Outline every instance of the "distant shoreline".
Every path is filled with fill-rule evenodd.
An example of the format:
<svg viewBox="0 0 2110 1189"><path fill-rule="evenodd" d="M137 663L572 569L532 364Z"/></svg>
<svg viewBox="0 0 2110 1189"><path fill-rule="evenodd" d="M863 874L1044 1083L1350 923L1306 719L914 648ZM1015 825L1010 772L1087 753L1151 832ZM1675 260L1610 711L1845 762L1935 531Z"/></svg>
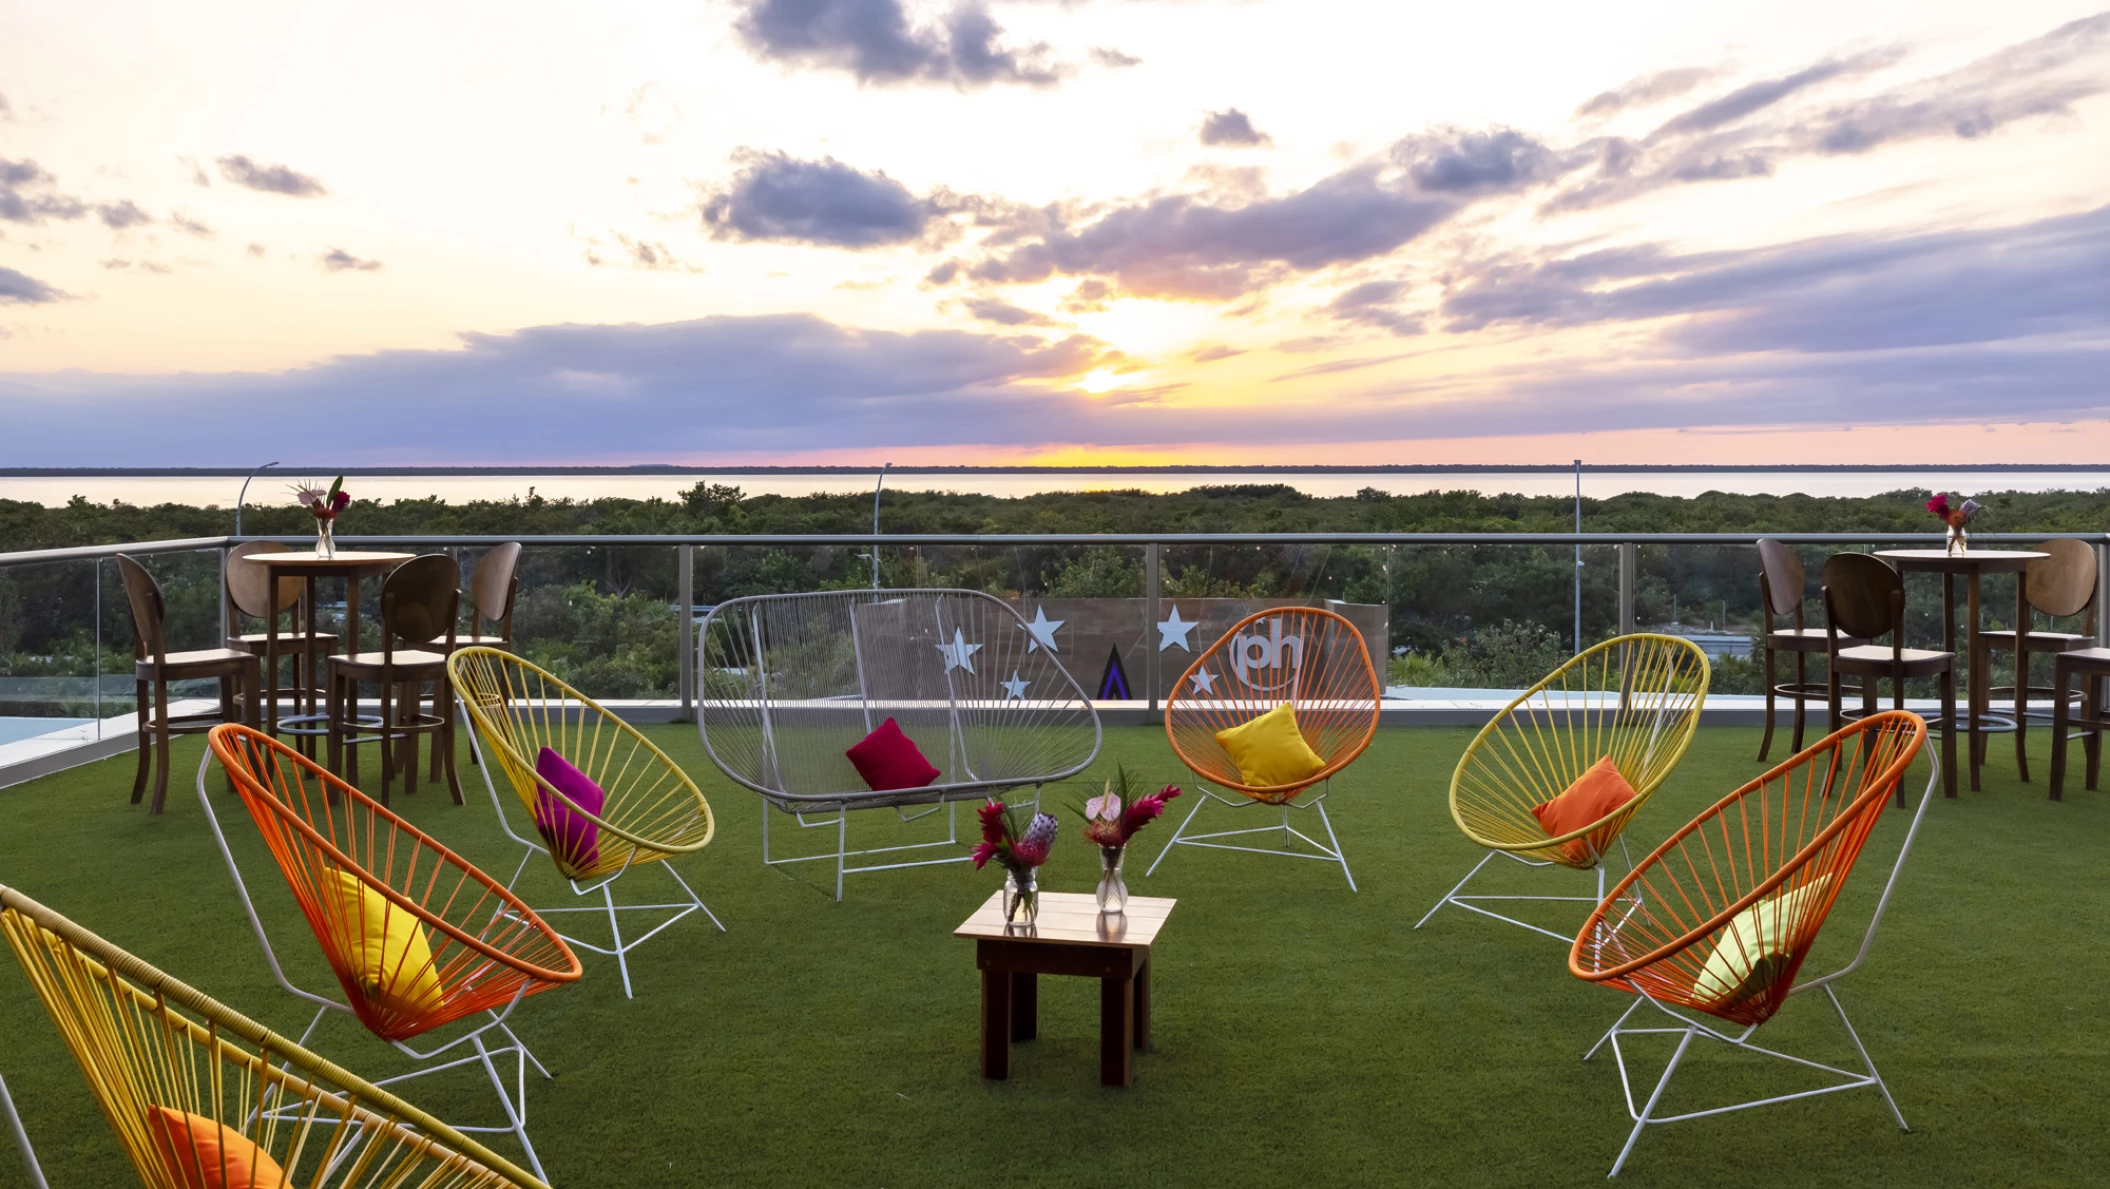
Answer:
<svg viewBox="0 0 2110 1189"><path fill-rule="evenodd" d="M1381 474L1571 474L1574 465L1465 464L1299 465L1262 465L1244 466L1181 464L1169 465L1043 466L893 466L888 473L899 475L996 475L1063 474L1202 475ZM747 466L701 467L655 464L626 466L328 467L273 466L269 472L279 476L329 473L356 476L508 477L621 475L728 476L878 475L878 466ZM1828 473L2090 473L2110 471L2110 464L2000 464L1676 465L1584 463L1583 474ZM62 468L0 467L0 478L153 478L242 477L253 473L247 468Z"/></svg>

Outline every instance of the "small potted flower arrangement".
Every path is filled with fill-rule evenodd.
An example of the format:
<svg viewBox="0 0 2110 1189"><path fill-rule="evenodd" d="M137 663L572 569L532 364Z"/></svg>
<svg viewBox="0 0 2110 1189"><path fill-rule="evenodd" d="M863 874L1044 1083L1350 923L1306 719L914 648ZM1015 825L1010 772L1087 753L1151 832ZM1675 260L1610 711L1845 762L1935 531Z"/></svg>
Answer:
<svg viewBox="0 0 2110 1189"><path fill-rule="evenodd" d="M1095 895L1102 915L1123 914L1129 896L1122 873L1126 845L1140 829L1162 814L1166 802L1180 794L1179 786L1168 784L1156 792L1136 797L1126 768L1117 766L1116 779L1105 784L1103 794L1088 800L1081 811L1086 823L1084 836L1100 848L1103 872Z"/></svg>
<svg viewBox="0 0 2110 1189"><path fill-rule="evenodd" d="M340 475L325 490L311 482L296 485L294 489L297 501L310 512L315 521L317 536L315 552L321 558L334 558L334 522L352 499L343 489L344 476Z"/></svg>
<svg viewBox="0 0 2110 1189"><path fill-rule="evenodd" d="M1014 811L1000 801L992 801L978 810L984 839L972 851L973 864L978 871L993 857L1006 869L1003 903L1006 926L1031 926L1037 917L1038 903L1037 870L1046 862L1059 826L1056 818L1044 812L1035 813L1023 830L1019 829Z"/></svg>
<svg viewBox="0 0 2110 1189"><path fill-rule="evenodd" d="M1967 527L1984 507L1973 499L1964 498L1953 504L1951 494L1936 492L1926 505L1927 510L1942 520L1948 529L1946 551L1949 556L1961 556L1966 552L1968 538Z"/></svg>

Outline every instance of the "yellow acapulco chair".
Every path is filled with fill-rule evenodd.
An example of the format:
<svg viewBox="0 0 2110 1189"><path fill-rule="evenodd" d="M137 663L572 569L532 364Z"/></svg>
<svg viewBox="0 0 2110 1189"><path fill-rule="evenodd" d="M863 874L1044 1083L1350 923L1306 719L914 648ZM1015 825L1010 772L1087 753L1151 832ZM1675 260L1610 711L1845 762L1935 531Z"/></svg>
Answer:
<svg viewBox="0 0 2110 1189"><path fill-rule="evenodd" d="M1448 903L1570 943L1573 936L1524 922L1482 906L1481 901L1569 901L1594 904L1604 897L1604 854L1624 829L1682 758L1697 728L1710 677L1707 655L1688 639L1660 634L1633 634L1607 640L1580 653L1510 703L1477 734L1454 770L1449 795L1450 812L1463 834L1489 852L1414 926L1418 929ZM1606 756L1637 795L1599 820L1560 835L1548 835L1530 809L1557 796ZM1468 883L1498 855L1532 867L1560 866L1596 872L1597 896L1460 895Z"/></svg>
<svg viewBox="0 0 2110 1189"><path fill-rule="evenodd" d="M419 1109L219 1003L11 888L0 887L0 929L78 1064L134 1170L148 1189L298 1185L308 1189L396 1186L424 1189L547 1189L544 1183ZM19 1127L16 1136L35 1185L46 1183Z"/></svg>
<svg viewBox="0 0 2110 1189"><path fill-rule="evenodd" d="M456 652L446 661L450 682L468 712L477 762L505 833L527 850L507 887L514 887L535 852L548 854L577 897L599 894L603 905L536 908L537 914L606 913L613 941L605 947L565 935L574 946L617 958L626 996L634 998L626 954L685 916L701 910L723 933L723 925L667 860L699 851L714 837L714 818L702 792L681 768L633 727L537 665L500 649L473 646ZM547 838L527 839L513 831L482 750L487 744L533 821L555 816L556 806L566 807L573 823L591 823L591 842L553 848ZM616 904L611 885L633 867L656 863L679 887L685 899L659 904ZM537 773L536 760L542 747L550 748L599 786L607 798L596 811L580 805ZM618 915L625 912L673 912L642 934L625 940Z"/></svg>

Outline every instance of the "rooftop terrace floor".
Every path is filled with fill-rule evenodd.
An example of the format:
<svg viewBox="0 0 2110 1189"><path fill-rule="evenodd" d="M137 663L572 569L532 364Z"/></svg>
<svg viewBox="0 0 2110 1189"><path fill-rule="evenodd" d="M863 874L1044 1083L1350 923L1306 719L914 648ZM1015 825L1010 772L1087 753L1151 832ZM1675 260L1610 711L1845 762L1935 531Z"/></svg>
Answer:
<svg viewBox="0 0 2110 1189"><path fill-rule="evenodd" d="M718 777L687 725L647 728L700 781L720 819L717 840L679 866L731 931L692 916L631 956L637 999L625 1000L612 960L585 953L586 978L521 1004L512 1023L556 1076L529 1086L529 1127L556 1186L1600 1184L1628 1129L1615 1066L1579 1058L1631 1000L1570 977L1557 942L1449 909L1417 933L1411 925L1480 855L1451 824L1444 794L1467 729L1387 729L1337 783L1330 806L1362 891L1324 864L1190 849L1141 878L1171 829L1154 824L1129 860L1132 891L1181 899L1155 955L1154 1052L1127 1091L1097 1085L1098 991L1084 980L1043 980L1040 1039L1017 1047L1009 1083L977 1076L977 979L970 946L949 933L999 882L962 865L853 876L839 905L817 863L791 876L759 864L761 802ZM1631 1185L1774 1185L1788 1169L1812 1185L2081 1184L2110 1166L2110 1033L2100 1022L2110 975L2110 795L2069 787L2064 804L2045 799L2046 733L2036 733L2035 783L2019 783L2007 738L1995 739L1984 791L1934 805L1869 963L1839 990L1914 1132L1899 1133L1874 1092L1858 1091L1649 1130L1620 1180ZM299 1035L309 1015L271 980L187 782L158 819L129 804L129 754L0 791L0 878L286 1035ZM113 1136L14 962L0 962L0 1063L54 1185L130 1184ZM1630 832L1636 855L1755 773L1756 730L1709 727ZM394 804L420 826L504 879L519 853L499 832L477 771L464 765L466 807L429 785ZM1678 1110L1808 1087L1782 1067L1696 1045L1665 1105ZM238 855L299 982L334 985L245 816L225 799ZM1811 963L1830 970L1856 939L1909 819L1893 811L1874 837ZM1848 1065L1853 1052L1821 1002L1800 997L1761 1031L1760 1042ZM453 1122L492 1123L498 1110L480 1074L458 1071L405 1086L411 1100ZM1121 760L1153 782L1186 780L1157 729L1110 727L1095 780ZM346 1017L332 1017L311 1047L372 1079L410 1066ZM1089 891L1097 864L1068 813L1043 887ZM1507 890L1587 892L1586 876L1514 870ZM857 819L853 840L928 830L874 810ZM531 904L569 899L544 862L522 882ZM11 1155L0 1157L0 1187L26 1183ZM179 744L176 773L194 771L200 742ZM1541 918L1577 927L1581 904Z"/></svg>

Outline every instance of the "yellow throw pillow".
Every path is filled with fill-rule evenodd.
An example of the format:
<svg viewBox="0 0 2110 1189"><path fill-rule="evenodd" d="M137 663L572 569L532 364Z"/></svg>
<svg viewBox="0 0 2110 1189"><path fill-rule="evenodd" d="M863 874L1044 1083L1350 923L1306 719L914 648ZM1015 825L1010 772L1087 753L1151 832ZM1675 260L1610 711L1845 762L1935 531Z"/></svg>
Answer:
<svg viewBox="0 0 2110 1189"><path fill-rule="evenodd" d="M1326 767L1326 763L1308 745L1298 728L1293 707L1286 703L1239 726L1216 733L1215 737L1236 764L1246 786L1271 788L1295 784L1314 776Z"/></svg>
<svg viewBox="0 0 2110 1189"><path fill-rule="evenodd" d="M428 939L414 913L396 905L353 875L337 870L323 871L338 899L344 923L355 935L347 939L347 957L357 968L360 985L371 999L392 1010L412 1015L436 1010L442 1003L443 993Z"/></svg>
<svg viewBox="0 0 2110 1189"><path fill-rule="evenodd" d="M1730 920L1694 983L1694 999L1705 1004L1725 1004L1740 1001L1760 991L1773 980L1779 962L1789 949L1790 934L1806 913L1814 909L1831 877L1824 874L1797 888L1778 892L1749 906Z"/></svg>

